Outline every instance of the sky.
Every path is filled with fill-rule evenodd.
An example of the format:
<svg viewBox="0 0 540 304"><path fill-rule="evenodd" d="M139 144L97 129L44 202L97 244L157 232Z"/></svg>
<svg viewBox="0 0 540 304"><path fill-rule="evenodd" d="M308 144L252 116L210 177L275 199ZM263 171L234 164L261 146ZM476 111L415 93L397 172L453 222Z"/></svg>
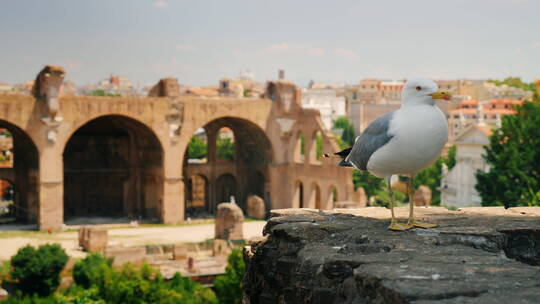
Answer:
<svg viewBox="0 0 540 304"><path fill-rule="evenodd" d="M0 82L18 83L33 79L45 64L58 64L67 69L66 79L80 85L94 83L113 74L128 78L136 85L142 86L155 83L162 77L175 76L180 83L192 86L215 85L222 77L234 77L243 71L251 71L259 82L277 78L277 69L285 69L287 79L304 86L312 79L318 82L355 84L362 78L398 79L416 77L439 79L469 78L473 79L518 76L529 82L540 77L540 0L333 0L192 0L0 0Z"/></svg>

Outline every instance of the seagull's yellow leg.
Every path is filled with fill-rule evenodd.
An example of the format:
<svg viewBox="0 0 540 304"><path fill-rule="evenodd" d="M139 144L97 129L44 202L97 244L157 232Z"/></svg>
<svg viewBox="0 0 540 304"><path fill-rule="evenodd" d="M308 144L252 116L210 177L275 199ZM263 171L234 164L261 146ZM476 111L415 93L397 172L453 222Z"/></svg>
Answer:
<svg viewBox="0 0 540 304"><path fill-rule="evenodd" d="M411 174L408 180L408 189L409 199L410 209L409 218L407 224L404 226L408 229L415 227L423 228L427 229L428 228L433 228L437 226L438 225L424 222L416 221L414 218L414 204L413 200L414 190L414 184L413 180L414 176L415 175Z"/></svg>
<svg viewBox="0 0 540 304"><path fill-rule="evenodd" d="M389 196L391 213L391 222L388 228L388 229L396 231L403 231L407 229L408 228L404 225L397 223L394 212L394 202L393 191L391 188L391 184L390 180L391 176L387 178L387 183Z"/></svg>

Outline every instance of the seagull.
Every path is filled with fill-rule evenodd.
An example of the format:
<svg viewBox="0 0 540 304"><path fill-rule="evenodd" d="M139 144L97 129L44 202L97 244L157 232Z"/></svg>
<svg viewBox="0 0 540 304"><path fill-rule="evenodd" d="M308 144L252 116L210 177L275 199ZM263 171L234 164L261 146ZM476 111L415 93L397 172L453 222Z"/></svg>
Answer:
<svg viewBox="0 0 540 304"><path fill-rule="evenodd" d="M353 146L334 154L342 158L339 165L367 171L378 177L385 178L387 182L390 200L391 216L390 230L403 231L414 227L425 228L433 228L437 225L414 220L413 185L414 174L431 164L439 157L448 137L448 127L446 117L435 104L435 100L449 100L451 96L450 92L438 89L438 85L433 81L426 79L418 78L407 81L402 91L402 101L401 106L398 110L382 115L370 124L361 135L357 137ZM408 221L405 225L397 222L394 213L394 200L390 182L392 175L409 175L408 186L410 208Z"/></svg>

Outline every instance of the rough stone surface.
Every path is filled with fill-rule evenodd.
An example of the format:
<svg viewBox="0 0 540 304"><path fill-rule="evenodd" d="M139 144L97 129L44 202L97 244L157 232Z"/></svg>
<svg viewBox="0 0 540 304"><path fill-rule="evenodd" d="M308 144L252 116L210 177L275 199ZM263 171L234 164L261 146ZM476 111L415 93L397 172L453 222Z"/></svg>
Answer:
<svg viewBox="0 0 540 304"><path fill-rule="evenodd" d="M431 190L428 186L422 185L415 191L413 198L413 200L415 204L415 206L430 206L431 204L432 196L432 192Z"/></svg>
<svg viewBox="0 0 540 304"><path fill-rule="evenodd" d="M218 205L216 218L215 221L215 239L232 240L241 240L244 238L243 233L243 226L244 216L242 211L240 207L234 203L222 203Z"/></svg>
<svg viewBox="0 0 540 304"><path fill-rule="evenodd" d="M540 208L465 208L458 211L450 211L443 208L415 208L416 217L440 225L433 229L414 229L403 232L395 232L387 229L389 214L388 208L368 208L322 212L311 209L292 209L274 210L264 230L264 237L254 240L246 249L247 273L244 279L246 303L417 303L540 303ZM396 209L397 216L405 220L408 206Z"/></svg>
<svg viewBox="0 0 540 304"><path fill-rule="evenodd" d="M183 260L188 258L188 248L187 244L175 244L173 248L173 259L176 260Z"/></svg>
<svg viewBox="0 0 540 304"><path fill-rule="evenodd" d="M247 200L247 212L249 217L259 219L264 219L266 215L265 205L264 200L260 197L256 195L250 195Z"/></svg>
<svg viewBox="0 0 540 304"><path fill-rule="evenodd" d="M105 249L105 257L109 258L113 258L113 266L120 266L126 263L131 263L135 265L140 265L145 261L146 257L146 249L143 247L109 247Z"/></svg>
<svg viewBox="0 0 540 304"><path fill-rule="evenodd" d="M212 250L213 257L214 256L228 256L232 250L231 249L227 241L225 240L215 239L213 243Z"/></svg>
<svg viewBox="0 0 540 304"><path fill-rule="evenodd" d="M107 229L97 226L82 226L79 230L79 246L85 250L90 252L94 252L103 253L107 246L108 238Z"/></svg>

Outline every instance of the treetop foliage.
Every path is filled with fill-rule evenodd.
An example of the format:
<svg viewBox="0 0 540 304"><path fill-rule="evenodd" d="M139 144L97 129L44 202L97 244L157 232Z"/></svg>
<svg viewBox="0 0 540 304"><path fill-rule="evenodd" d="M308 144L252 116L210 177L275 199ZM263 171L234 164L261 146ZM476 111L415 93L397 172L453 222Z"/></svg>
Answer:
<svg viewBox="0 0 540 304"><path fill-rule="evenodd" d="M494 130L490 138L490 145L485 147L485 153L484 158L490 167L489 172L478 172L476 176L477 180L476 189L482 198L482 205L487 206L495 205L514 206L540 206L540 103L534 102L527 102L516 108L518 114L503 116L502 121L502 126Z"/></svg>

